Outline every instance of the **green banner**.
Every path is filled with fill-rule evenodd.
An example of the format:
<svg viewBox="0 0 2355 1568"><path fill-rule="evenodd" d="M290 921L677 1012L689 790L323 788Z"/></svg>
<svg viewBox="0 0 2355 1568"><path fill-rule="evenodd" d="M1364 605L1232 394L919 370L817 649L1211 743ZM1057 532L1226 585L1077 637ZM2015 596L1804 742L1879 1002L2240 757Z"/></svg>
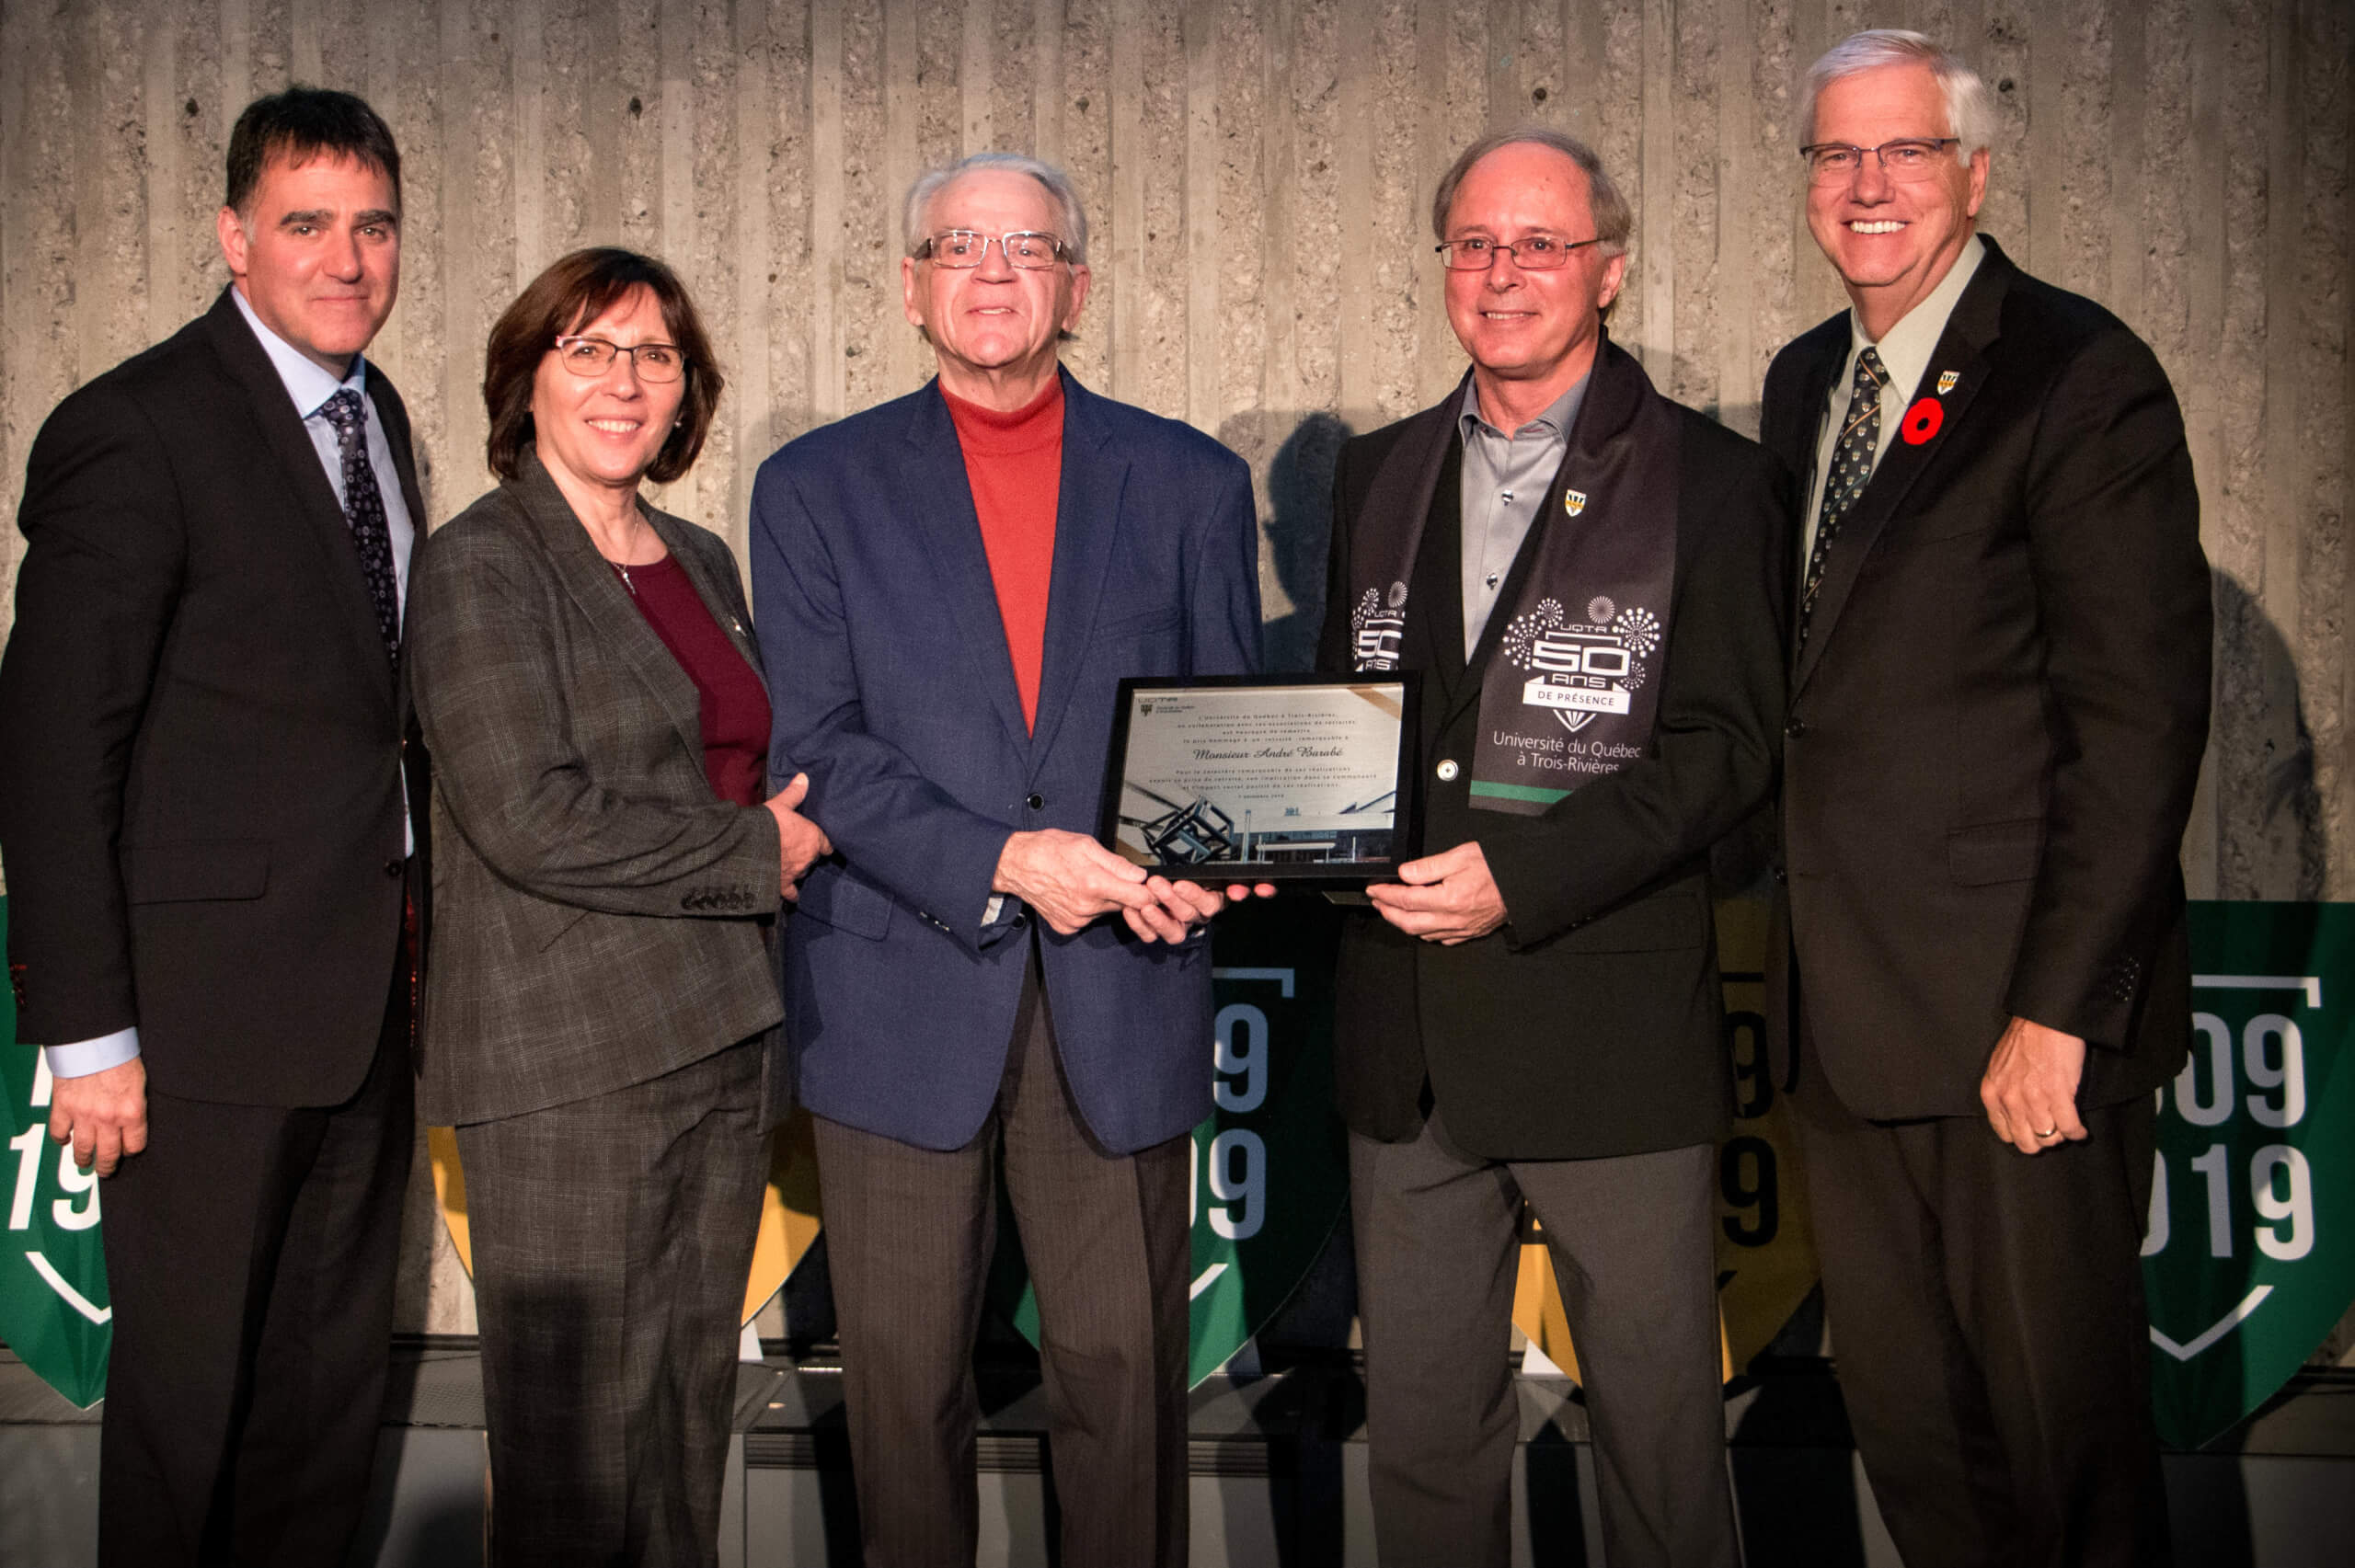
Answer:
<svg viewBox="0 0 2355 1568"><path fill-rule="evenodd" d="M2158 1093L2158 1150L2143 1256L2151 1322L2154 1412L2164 1442L2193 1448L2226 1431L2273 1394L2318 1346L2355 1298L2355 904L2205 902L2191 905L2194 1026L2191 1059L2176 1082Z"/></svg>
<svg viewBox="0 0 2355 1568"><path fill-rule="evenodd" d="M1269 1320L1301 1284L1347 1209L1347 1156L1332 1088L1333 972L1338 929L1337 911L1320 900L1249 901L1220 918L1212 935L1216 1014L1213 1027L1214 1110L1193 1132L1189 1386L1216 1373ZM1036 1298L1011 1262L1004 1241L992 1294L1032 1345L1040 1342Z"/></svg>
<svg viewBox="0 0 2355 1568"><path fill-rule="evenodd" d="M84 1409L99 1400L105 1390L111 1316L99 1230L100 1190L98 1176L75 1169L70 1150L51 1142L46 1135L52 1082L40 1051L16 1046L14 996L0 989L0 1093L6 1104L0 1123L7 1137L5 1173L8 1203L6 1247L0 1249L0 1340L63 1396ZM0 950L5 950L6 899L0 896Z"/></svg>

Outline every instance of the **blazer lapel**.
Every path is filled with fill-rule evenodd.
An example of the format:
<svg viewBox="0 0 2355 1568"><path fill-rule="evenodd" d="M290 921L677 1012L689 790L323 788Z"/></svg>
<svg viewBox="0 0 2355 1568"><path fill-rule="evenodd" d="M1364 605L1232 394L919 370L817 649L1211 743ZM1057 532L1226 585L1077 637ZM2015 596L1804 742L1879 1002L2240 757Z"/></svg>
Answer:
<svg viewBox="0 0 2355 1568"><path fill-rule="evenodd" d="M421 544L429 530L417 476L411 437L405 412L396 392L372 361L368 368L367 385L395 464L396 479L413 527L415 544Z"/></svg>
<svg viewBox="0 0 2355 1568"><path fill-rule="evenodd" d="M1954 429L1966 415L1986 380L1985 351L1998 336L2001 305L2016 269L1990 240L1984 258L1954 308L1924 377L1932 390L1915 387L1906 407L1925 397L1939 406L1940 424L1924 439L1916 442L1902 431L1883 455L1830 550L1807 641L1793 672L1791 690L1794 697L1818 666L1865 560L1919 477L1953 437ZM1953 389L1941 396L1935 393L1935 378L1956 366L1963 367Z"/></svg>
<svg viewBox="0 0 2355 1568"><path fill-rule="evenodd" d="M1061 479L1037 721L1029 750L1033 759L1048 755L1086 654L1119 527L1129 460L1109 442L1109 429L1099 417L1096 397L1062 371L1064 404Z"/></svg>
<svg viewBox="0 0 2355 1568"><path fill-rule="evenodd" d="M1814 362L1803 379L1797 406L1800 412L1784 427L1786 449L1778 453L1798 478L1800 517L1786 548L1786 601L1796 607L1807 564L1802 547L1809 537L1807 521L1816 504L1817 453L1829 413L1828 402L1834 379L1844 366L1851 334L1847 312L1835 318L1841 327L1836 336L1828 334ZM1795 607L1785 630L1786 661L1798 653L1798 618Z"/></svg>
<svg viewBox="0 0 2355 1568"><path fill-rule="evenodd" d="M1026 751L1031 744L968 476L953 422L936 383L916 395L907 435L909 450L900 469L896 515L915 519L920 541L932 563L941 601L972 656L969 674L980 683L1016 747ZM1070 505L1068 478L1064 504Z"/></svg>
<svg viewBox="0 0 2355 1568"><path fill-rule="evenodd" d="M206 319L211 338L226 369L246 393L267 453L289 488L316 546L328 594L339 605L372 691L379 692L389 705L395 699L395 674L344 514L302 419L274 366L225 288Z"/></svg>
<svg viewBox="0 0 2355 1568"><path fill-rule="evenodd" d="M1802 504L1812 503L1817 449L1821 440L1823 423L1829 417L1829 401L1832 382L1844 365L1850 338L1844 314L1842 333L1822 356L1819 357L1803 383L1801 408L1809 411L1807 417L1792 421L1791 430L1800 444L1781 454L1794 474L1805 475L1809 486Z"/></svg>
<svg viewBox="0 0 2355 1568"><path fill-rule="evenodd" d="M535 526L559 579L580 611L599 634L638 673L676 729L699 754L702 742L700 692L634 602L629 590L602 555L533 451L525 450L515 487L520 503Z"/></svg>
<svg viewBox="0 0 2355 1568"><path fill-rule="evenodd" d="M1460 509L1451 509L1438 521L1427 521L1409 578L1410 588L1429 600L1425 612L1409 616L1403 642L1402 665L1425 671L1434 681L1425 707L1442 719L1454 709L1467 667L1464 653L1460 570L1462 542Z"/></svg>

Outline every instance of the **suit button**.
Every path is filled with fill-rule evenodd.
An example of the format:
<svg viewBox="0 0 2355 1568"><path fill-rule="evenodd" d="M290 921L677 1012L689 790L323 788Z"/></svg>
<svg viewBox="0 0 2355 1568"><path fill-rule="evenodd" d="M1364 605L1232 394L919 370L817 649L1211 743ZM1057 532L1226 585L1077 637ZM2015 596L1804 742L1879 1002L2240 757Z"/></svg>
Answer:
<svg viewBox="0 0 2355 1568"><path fill-rule="evenodd" d="M1795 739L1803 738L1808 732L1808 727L1802 719L1793 717L1786 722L1784 732L1786 738Z"/></svg>
<svg viewBox="0 0 2355 1568"><path fill-rule="evenodd" d="M1771 870L1772 879L1778 884L1786 884L1788 879L1786 868L1780 865L1774 865Z"/></svg>
<svg viewBox="0 0 2355 1568"><path fill-rule="evenodd" d="M1036 811L1042 810L1045 804L1043 796L1037 793L1031 793L1026 797L1025 804L1029 810Z"/></svg>
<svg viewBox="0 0 2355 1568"><path fill-rule="evenodd" d="M1442 782L1452 782L1458 777L1460 771L1459 765L1453 759L1442 759L1435 766L1435 774Z"/></svg>
<svg viewBox="0 0 2355 1568"><path fill-rule="evenodd" d="M1013 927L1018 929L1027 926L1027 915L1022 912L1017 912L1011 917L1009 924Z"/></svg>
<svg viewBox="0 0 2355 1568"><path fill-rule="evenodd" d="M403 876L405 869L405 862L396 858L386 861L384 869L388 877L397 879Z"/></svg>

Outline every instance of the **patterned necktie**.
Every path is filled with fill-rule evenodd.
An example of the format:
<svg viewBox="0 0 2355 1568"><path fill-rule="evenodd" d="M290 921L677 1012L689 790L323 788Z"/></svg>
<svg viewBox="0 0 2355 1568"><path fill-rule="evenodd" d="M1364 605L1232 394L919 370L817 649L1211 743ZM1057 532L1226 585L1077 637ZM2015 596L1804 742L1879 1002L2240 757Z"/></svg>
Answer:
<svg viewBox="0 0 2355 1568"><path fill-rule="evenodd" d="M340 451L345 517L357 550L388 655L396 661L400 634L397 587L385 503L366 448L364 415L361 395L348 386L333 394L318 411L336 429Z"/></svg>
<svg viewBox="0 0 2355 1568"><path fill-rule="evenodd" d="M1798 647L1804 648L1812 615L1824 576L1831 545L1838 535L1843 519L1869 480L1875 464L1881 421L1880 389L1888 377L1875 348L1864 348L1856 363L1850 404L1825 484L1818 526L1807 565L1799 611Z"/></svg>

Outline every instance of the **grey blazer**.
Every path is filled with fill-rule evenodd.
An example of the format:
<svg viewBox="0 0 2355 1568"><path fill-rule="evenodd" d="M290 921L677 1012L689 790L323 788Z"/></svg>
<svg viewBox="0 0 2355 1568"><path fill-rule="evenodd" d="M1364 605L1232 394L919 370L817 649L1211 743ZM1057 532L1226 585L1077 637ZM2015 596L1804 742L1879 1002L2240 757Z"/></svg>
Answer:
<svg viewBox="0 0 2355 1568"><path fill-rule="evenodd" d="M486 495L418 546L405 642L419 721L432 763L434 921L425 962L419 1027L420 1114L437 1126L512 1116L643 1082L756 1035L767 1037L764 1103L770 1125L783 1114L788 1086L775 1038L782 1012L769 937L779 908L779 833L768 811L718 801L704 773L698 691L638 609L534 455L526 451L523 475ZM647 507L648 518L748 664L762 667L739 577L725 545L696 526Z"/></svg>

